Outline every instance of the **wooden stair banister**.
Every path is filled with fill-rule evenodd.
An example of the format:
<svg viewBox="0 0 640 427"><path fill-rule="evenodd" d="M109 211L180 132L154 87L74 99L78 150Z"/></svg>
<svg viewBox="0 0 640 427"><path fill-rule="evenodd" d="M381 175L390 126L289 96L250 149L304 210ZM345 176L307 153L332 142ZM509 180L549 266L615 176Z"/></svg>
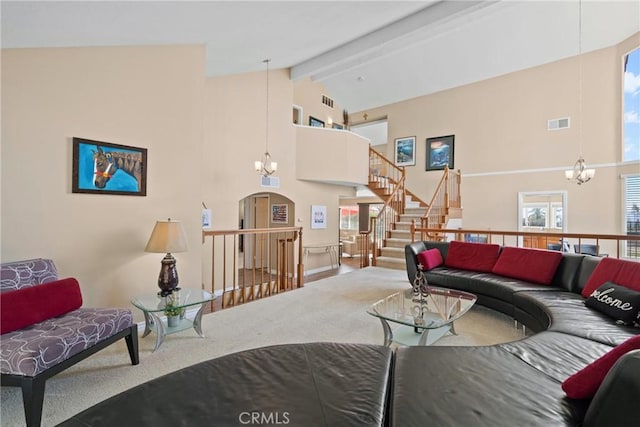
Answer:
<svg viewBox="0 0 640 427"><path fill-rule="evenodd" d="M370 219L369 230L360 233L361 247L366 249L363 253L361 259L361 267L369 266L369 256L373 265L377 265L377 256L382 253L385 257L385 264L390 262L389 256L396 258L398 256L397 249L404 239L403 234L407 232L408 218L420 216L419 219L421 228L430 227L445 228L452 209L457 208L461 216L460 189L460 173L451 171L446 166L442 177L428 204L406 188L406 175L405 168L397 166L382 154L370 147L369 152L369 188L384 202L383 207L378 215ZM407 214L407 205L409 197L412 204L411 213ZM416 207L426 209L423 216ZM412 229L416 226L411 224Z"/></svg>

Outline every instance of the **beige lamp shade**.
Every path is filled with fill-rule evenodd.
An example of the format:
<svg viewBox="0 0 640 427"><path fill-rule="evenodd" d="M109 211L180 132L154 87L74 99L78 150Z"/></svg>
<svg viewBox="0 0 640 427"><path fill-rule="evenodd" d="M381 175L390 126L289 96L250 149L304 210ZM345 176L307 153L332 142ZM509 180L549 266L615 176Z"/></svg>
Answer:
<svg viewBox="0 0 640 427"><path fill-rule="evenodd" d="M166 221L157 221L155 225L145 249L146 252L159 253L171 253L186 252L188 249L185 233L181 221L171 221L170 219Z"/></svg>

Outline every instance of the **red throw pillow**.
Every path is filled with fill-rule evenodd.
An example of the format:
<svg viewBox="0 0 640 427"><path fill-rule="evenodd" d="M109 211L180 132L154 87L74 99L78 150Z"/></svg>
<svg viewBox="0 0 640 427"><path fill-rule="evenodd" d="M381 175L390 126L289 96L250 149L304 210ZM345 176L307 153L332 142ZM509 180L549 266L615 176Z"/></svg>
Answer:
<svg viewBox="0 0 640 427"><path fill-rule="evenodd" d="M547 285L550 284L562 259L562 252L513 247L504 247L497 261L492 270L494 274L528 281L534 283Z"/></svg>
<svg viewBox="0 0 640 427"><path fill-rule="evenodd" d="M443 259L441 254L439 250L435 248L418 253L417 258L418 264L422 265L422 271L427 271L439 266L443 264Z"/></svg>
<svg viewBox="0 0 640 427"><path fill-rule="evenodd" d="M72 311L82 305L82 298L79 285L75 278L67 278L60 280L7 292L0 293L0 334L10 332Z"/></svg>
<svg viewBox="0 0 640 427"><path fill-rule="evenodd" d="M491 272L500 252L500 246L496 244L492 244L470 243L458 241L452 241L449 246L445 264L448 267L483 272Z"/></svg>
<svg viewBox="0 0 640 427"><path fill-rule="evenodd" d="M620 357L633 350L640 349L640 334L627 340L582 369L569 377L562 383L562 388L568 396L573 399L587 399L593 397L610 369Z"/></svg>
<svg viewBox="0 0 640 427"><path fill-rule="evenodd" d="M612 258L603 258L598 264L587 281L581 293L583 297L587 298L604 283L610 281L630 289L635 290L640 292L640 263L636 262Z"/></svg>

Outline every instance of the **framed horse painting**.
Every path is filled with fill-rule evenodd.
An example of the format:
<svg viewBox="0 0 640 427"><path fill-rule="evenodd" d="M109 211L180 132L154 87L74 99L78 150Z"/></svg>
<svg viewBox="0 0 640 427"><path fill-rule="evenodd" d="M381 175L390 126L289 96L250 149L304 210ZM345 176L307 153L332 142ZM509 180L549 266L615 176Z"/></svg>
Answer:
<svg viewBox="0 0 640 427"><path fill-rule="evenodd" d="M121 195L146 196L147 149L73 137L73 146L72 193L112 194Z"/></svg>

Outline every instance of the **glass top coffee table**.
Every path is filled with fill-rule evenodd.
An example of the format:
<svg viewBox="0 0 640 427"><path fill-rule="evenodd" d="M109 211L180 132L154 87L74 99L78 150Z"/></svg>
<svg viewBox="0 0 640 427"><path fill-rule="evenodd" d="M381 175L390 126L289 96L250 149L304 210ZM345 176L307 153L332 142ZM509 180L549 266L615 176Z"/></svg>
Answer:
<svg viewBox="0 0 640 427"><path fill-rule="evenodd" d="M473 306L477 299L475 295L466 292L436 287L429 287L429 293L423 296L414 294L412 289L407 290L393 294L375 303L368 309L367 313L380 319L384 332L384 343L387 347L393 342L404 345L430 345L450 331L455 335L454 321L460 318ZM399 324L392 330L390 323Z"/></svg>
<svg viewBox="0 0 640 427"><path fill-rule="evenodd" d="M161 296L157 293L150 293L137 296L131 300L132 304L143 312L145 320L145 330L142 337L146 336L152 331L156 331L156 343L153 351L158 349L167 335L193 328L200 337L204 337L202 330L201 323L204 307L215 298L210 292L200 289L182 287L167 296ZM186 318L186 310L190 307L200 307L192 321ZM166 321L161 320L161 315L176 314L173 318L167 317Z"/></svg>

